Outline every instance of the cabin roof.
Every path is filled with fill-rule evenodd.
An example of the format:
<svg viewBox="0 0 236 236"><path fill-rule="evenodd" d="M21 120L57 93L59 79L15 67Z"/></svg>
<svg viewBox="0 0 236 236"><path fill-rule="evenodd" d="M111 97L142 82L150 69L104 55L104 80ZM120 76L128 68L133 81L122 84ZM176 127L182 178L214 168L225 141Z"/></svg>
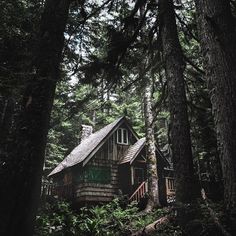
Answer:
<svg viewBox="0 0 236 236"><path fill-rule="evenodd" d="M138 140L137 141L137 142L128 148L127 152L125 154L121 160L119 164L123 164L128 163L132 164L132 163L136 158L138 155L142 150L145 145L146 141L146 138L142 138ZM158 154L158 155L164 162L167 167L171 166L171 164L163 154L157 146L156 147L156 151Z"/></svg>
<svg viewBox="0 0 236 236"><path fill-rule="evenodd" d="M75 165L85 161L90 155L95 150L100 147L101 143L102 145L104 140L105 139L122 123L128 121L124 118L126 117L121 117L110 124L104 127L96 132L92 134L84 140L75 148L73 150L51 173L47 176L51 176L62 171L63 170L69 167L71 167ZM134 132L132 129L130 126L131 132ZM137 135L134 133L134 134L137 139Z"/></svg>
<svg viewBox="0 0 236 236"><path fill-rule="evenodd" d="M127 151L123 157L120 162L120 164L128 163L129 161L130 165L135 159L140 152L143 148L145 146L146 138L142 138L138 140L135 144L130 146Z"/></svg>

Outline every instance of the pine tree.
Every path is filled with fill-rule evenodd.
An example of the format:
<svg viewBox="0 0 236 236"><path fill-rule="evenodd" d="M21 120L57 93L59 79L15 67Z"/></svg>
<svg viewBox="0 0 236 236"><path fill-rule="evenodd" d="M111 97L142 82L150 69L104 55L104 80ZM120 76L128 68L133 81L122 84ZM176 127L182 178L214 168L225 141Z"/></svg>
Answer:
<svg viewBox="0 0 236 236"><path fill-rule="evenodd" d="M41 21L41 25L35 63L36 72L35 77L31 80L26 89L23 97L22 106L22 110L17 121L17 131L15 141L15 146L14 159L10 159L11 163L7 163L8 168L3 169L13 174L10 176L5 173L1 178L10 177L5 179L4 188L5 192L1 194L3 199L1 202L1 216L5 219L2 223L1 230L2 235L23 235L27 236L32 234L40 193L40 186L44 160L47 134L49 126L50 115L52 107L56 84L59 79L60 75L59 67L61 59L62 50L64 45L64 34L70 2L69 0L63 0L59 1L51 0L45 1L45 6Z"/></svg>
<svg viewBox="0 0 236 236"><path fill-rule="evenodd" d="M232 214L236 214L236 140L236 66L236 44L235 19L232 13L229 0L217 0L219 1L208 0L204 1L200 0L195 2L198 16L198 22L199 34L204 61L208 86L210 93L213 112L220 154L224 184L224 196L226 207Z"/></svg>
<svg viewBox="0 0 236 236"><path fill-rule="evenodd" d="M168 97L170 116L171 128L170 133L172 154L175 172L176 194L176 200L183 203L188 202L195 198L195 193L196 191L194 181L193 159L191 147L190 128L188 119L187 104L185 89L184 78L183 74L185 67L182 50L179 42L175 18L175 14L172 0L160 0L159 5L160 32L162 41L162 46L164 61L165 72L168 86Z"/></svg>
<svg viewBox="0 0 236 236"><path fill-rule="evenodd" d="M153 117L152 104L151 100L152 90L151 92L152 87L150 81L147 80L146 82L144 94L144 115L145 119L146 135L146 145L147 157L146 155L147 161L147 165L148 187L148 191L149 197L147 205L145 211L149 212L150 211L154 208L160 205L159 201L158 186L157 163L156 154L156 150L153 125L154 125L153 121L154 121Z"/></svg>

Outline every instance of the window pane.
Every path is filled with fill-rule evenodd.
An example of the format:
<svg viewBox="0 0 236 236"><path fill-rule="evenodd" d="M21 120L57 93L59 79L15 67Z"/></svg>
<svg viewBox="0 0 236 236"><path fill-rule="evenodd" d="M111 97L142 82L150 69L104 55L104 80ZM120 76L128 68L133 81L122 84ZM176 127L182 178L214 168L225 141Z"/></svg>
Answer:
<svg viewBox="0 0 236 236"><path fill-rule="evenodd" d="M106 184L110 183L111 179L111 171L109 167L101 167L93 166L89 166L84 169L84 177L86 180L86 182L95 183Z"/></svg>
<svg viewBox="0 0 236 236"><path fill-rule="evenodd" d="M122 130L120 129L118 129L118 138L117 136L118 140L117 139L118 143L122 143Z"/></svg>
<svg viewBox="0 0 236 236"><path fill-rule="evenodd" d="M123 129L123 143L128 143L127 134L128 134L127 131L128 130Z"/></svg>
<svg viewBox="0 0 236 236"><path fill-rule="evenodd" d="M117 143L122 144L128 144L128 131L125 129L123 128L121 128L117 130Z"/></svg>
<svg viewBox="0 0 236 236"><path fill-rule="evenodd" d="M167 183L168 189L173 190L174 190L174 186L175 188L174 183L174 179L167 179Z"/></svg>

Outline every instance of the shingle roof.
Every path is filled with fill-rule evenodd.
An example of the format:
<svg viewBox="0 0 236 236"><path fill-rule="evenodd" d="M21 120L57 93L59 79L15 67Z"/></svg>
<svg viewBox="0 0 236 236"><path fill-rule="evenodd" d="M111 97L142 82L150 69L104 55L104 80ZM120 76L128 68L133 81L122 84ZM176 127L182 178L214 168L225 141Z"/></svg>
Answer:
<svg viewBox="0 0 236 236"><path fill-rule="evenodd" d="M129 147L123 158L121 160L119 164L129 163L132 164L132 163L143 148L145 146L146 138L140 138L136 143ZM161 158L164 162L167 165L165 166L170 166L171 164L168 160L163 154L157 146L156 144L156 151L158 154L157 158Z"/></svg>
<svg viewBox="0 0 236 236"><path fill-rule="evenodd" d="M134 159L135 159L140 152L144 146L146 141L146 138L142 138L138 140L134 145L130 146L122 159L121 158L120 164L123 164L128 162L132 163Z"/></svg>
<svg viewBox="0 0 236 236"><path fill-rule="evenodd" d="M114 128L118 126L121 122L125 120L123 116L112 123L108 125L96 132L92 134L82 142L75 148L73 150L51 173L47 176L51 176L62 171L64 169L75 165L82 162L93 152L106 137L111 133Z"/></svg>

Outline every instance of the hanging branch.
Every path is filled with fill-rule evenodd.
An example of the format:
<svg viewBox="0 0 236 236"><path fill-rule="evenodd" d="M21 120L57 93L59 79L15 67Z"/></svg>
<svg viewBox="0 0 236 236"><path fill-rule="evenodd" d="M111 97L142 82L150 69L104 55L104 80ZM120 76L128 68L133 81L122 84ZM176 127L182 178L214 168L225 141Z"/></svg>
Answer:
<svg viewBox="0 0 236 236"><path fill-rule="evenodd" d="M122 91L126 91L133 85L137 82L141 80L142 80L143 76L149 71L154 68L160 67L162 64L162 62L157 61L157 62L153 64L154 61L156 61L154 58L151 63L145 68L144 69L140 74L140 76L139 76L124 88L123 89Z"/></svg>
<svg viewBox="0 0 236 236"><path fill-rule="evenodd" d="M175 13L176 18L177 18L181 25L185 26L189 34L192 38L198 42L199 42L199 39L194 35L192 31L187 24L183 21L179 15Z"/></svg>
<svg viewBox="0 0 236 236"><path fill-rule="evenodd" d="M183 54L183 55L185 62L186 62L190 65L198 72L203 75L205 75L205 71L200 68L192 61L191 60L191 59L187 57L187 56Z"/></svg>
<svg viewBox="0 0 236 236"><path fill-rule="evenodd" d="M101 6L96 9L91 13L88 15L84 14L84 18L80 21L79 20L78 24L70 35L65 44L65 48L68 44L69 45L71 39L74 34L76 33L80 26L85 24L87 20L93 17L94 16L104 7L111 2L112 4L114 0L108 0L104 2Z"/></svg>
<svg viewBox="0 0 236 236"><path fill-rule="evenodd" d="M127 44L127 46L126 46L121 54L121 55L118 60L117 63L117 69L120 66L121 62L123 59L128 49L131 45L136 39L140 30L142 27L145 20L146 15L149 9L147 8L144 13L141 19L139 24L136 29L131 38Z"/></svg>
<svg viewBox="0 0 236 236"><path fill-rule="evenodd" d="M153 111L155 112L154 115L153 124L156 121L157 117L157 116L161 110L161 107L166 100L167 98L167 82L166 80L162 88L161 95L158 101L157 101L153 107Z"/></svg>

